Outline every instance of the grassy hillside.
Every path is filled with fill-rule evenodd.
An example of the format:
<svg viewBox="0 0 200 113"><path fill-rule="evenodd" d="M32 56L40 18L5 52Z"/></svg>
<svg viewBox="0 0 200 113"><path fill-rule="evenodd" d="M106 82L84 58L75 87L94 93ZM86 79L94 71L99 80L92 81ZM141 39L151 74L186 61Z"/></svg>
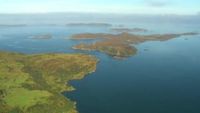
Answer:
<svg viewBox="0 0 200 113"><path fill-rule="evenodd" d="M64 97L60 92L66 91L70 91L74 89L73 87L68 84L69 80L79 79L83 78L87 74L93 72L96 68L97 59L93 57L88 55L78 54L50 54L28 55L20 54L18 53L0 52L0 109L0 113L77 113L75 103Z"/></svg>

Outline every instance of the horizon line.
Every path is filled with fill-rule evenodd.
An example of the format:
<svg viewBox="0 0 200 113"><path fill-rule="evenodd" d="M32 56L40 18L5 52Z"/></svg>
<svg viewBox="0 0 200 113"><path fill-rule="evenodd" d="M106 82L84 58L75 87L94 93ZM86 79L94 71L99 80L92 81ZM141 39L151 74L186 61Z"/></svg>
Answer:
<svg viewBox="0 0 200 113"><path fill-rule="evenodd" d="M151 14L147 13L149 14L145 13L147 14L143 13L123 13L107 12L19 12L15 13L17 12L13 13L9 12L5 13L0 12L0 15L32 15L36 14L34 15L41 14L105 14L120 15L134 15L149 16L199 16L200 14L196 13L198 14L177 14L173 13L161 14Z"/></svg>

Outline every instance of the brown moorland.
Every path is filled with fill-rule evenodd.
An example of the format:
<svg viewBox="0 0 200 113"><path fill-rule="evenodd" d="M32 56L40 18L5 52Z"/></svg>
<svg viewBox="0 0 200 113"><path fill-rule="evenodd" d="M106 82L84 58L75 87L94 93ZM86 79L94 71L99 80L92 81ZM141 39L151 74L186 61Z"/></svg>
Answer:
<svg viewBox="0 0 200 113"><path fill-rule="evenodd" d="M74 46L73 49L86 50L94 50L102 52L114 57L121 58L128 57L133 55L137 53L137 49L132 45L137 44L139 44L148 41L164 41L179 37L184 36L188 36L195 35L199 34L194 32L171 34L162 34L144 35L140 35L132 34L125 32L118 34L117 34L95 33L90 33L76 34L72 36L72 39L80 40L87 39L101 39L101 40L94 43L88 44L82 43Z"/></svg>

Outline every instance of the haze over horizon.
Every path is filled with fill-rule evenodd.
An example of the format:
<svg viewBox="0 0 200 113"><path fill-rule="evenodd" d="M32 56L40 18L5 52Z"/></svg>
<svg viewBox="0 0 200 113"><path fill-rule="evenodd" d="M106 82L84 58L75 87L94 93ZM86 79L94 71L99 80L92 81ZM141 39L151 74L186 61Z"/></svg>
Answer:
<svg viewBox="0 0 200 113"><path fill-rule="evenodd" d="M69 12L90 13L110 13L131 14L155 14L164 15L168 14L183 15L195 15L199 14L200 10L200 1L196 0L185 1L179 0L122 0L113 2L113 0L75 0L71 1L61 0L56 1L52 0L42 0L44 1L36 0L17 0L19 1L14 0L10 0L4 1L5 0L0 0L0 14L6 14L27 13L46 13L65 12Z"/></svg>

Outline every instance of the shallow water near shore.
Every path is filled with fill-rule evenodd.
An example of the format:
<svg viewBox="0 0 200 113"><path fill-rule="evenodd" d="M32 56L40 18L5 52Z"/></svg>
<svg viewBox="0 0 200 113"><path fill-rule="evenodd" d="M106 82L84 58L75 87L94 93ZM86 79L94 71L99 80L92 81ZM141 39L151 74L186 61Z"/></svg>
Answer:
<svg viewBox="0 0 200 113"><path fill-rule="evenodd" d="M200 81L200 35L194 36L182 37L163 42L155 41L147 42L137 45L138 52L136 55L123 60L115 59L102 53L96 52L84 52L85 53L94 55L98 57L100 61L95 72L85 77L84 79L70 82L76 89L75 91L65 93L64 95L77 102L77 108L80 113L196 113L200 112L200 89L199 91ZM71 34L89 32L93 33L104 32L111 32L108 27L95 27L91 28L79 27L53 26L25 26L23 27L6 27L0 28L0 50L20 52L29 54L54 52L59 53L61 52L66 53L76 53L83 52L71 49L72 46L81 42L79 41L70 40ZM125 23L123 24L132 27L142 27L150 30L144 34L161 33L178 33L195 31L196 32L200 32L200 24L167 24L157 23L153 24L143 23L133 23L131 24ZM54 37L48 40L36 39L31 39L30 36L40 34L50 34Z"/></svg>

